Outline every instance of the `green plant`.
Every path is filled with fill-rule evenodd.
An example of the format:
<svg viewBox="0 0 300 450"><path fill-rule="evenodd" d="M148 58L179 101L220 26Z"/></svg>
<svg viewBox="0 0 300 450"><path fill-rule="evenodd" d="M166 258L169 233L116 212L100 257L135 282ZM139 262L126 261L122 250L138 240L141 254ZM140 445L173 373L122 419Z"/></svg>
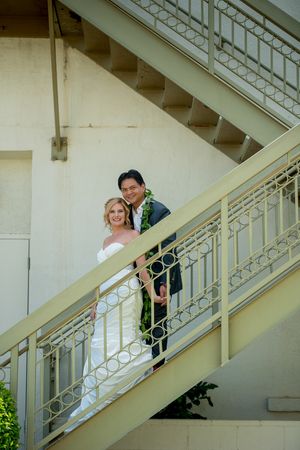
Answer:
<svg viewBox="0 0 300 450"><path fill-rule="evenodd" d="M19 448L19 439L20 429L17 416L15 402L9 390L5 386L3 382L0 382L0 448L13 450Z"/></svg>
<svg viewBox="0 0 300 450"><path fill-rule="evenodd" d="M207 419L198 413L192 412L193 406L199 406L201 401L202 400L206 400L210 406L214 406L210 396L208 394L208 390L214 389L218 387L218 386L212 383L208 383L203 381L201 381L184 394L171 403L166 407L153 416L153 418L158 419L168 418L169 419Z"/></svg>

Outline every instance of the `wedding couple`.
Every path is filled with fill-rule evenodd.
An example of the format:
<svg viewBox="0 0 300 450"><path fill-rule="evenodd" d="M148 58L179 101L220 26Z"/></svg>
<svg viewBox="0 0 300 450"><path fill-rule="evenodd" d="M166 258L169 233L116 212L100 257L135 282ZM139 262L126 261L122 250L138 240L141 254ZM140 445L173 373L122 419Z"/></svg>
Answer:
<svg viewBox="0 0 300 450"><path fill-rule="evenodd" d="M174 253L169 253L151 265L151 271L155 274L160 274L152 281L146 268L139 272L139 280L135 275L130 278L119 287L101 298L92 311L91 318L96 319L94 333L91 343L91 353L85 364L83 373L82 398L80 406L70 415L71 419L93 404L99 396L102 397L111 391L113 387L157 356L167 348L166 326L164 320L167 313L166 305L168 294L172 295L182 288L179 264L174 264ZM147 190L142 175L136 170L132 169L121 174L118 179L118 186L124 198L115 197L105 203L104 221L111 231L110 235L104 240L102 249L97 254L98 263L102 263L142 233L170 214L169 210L161 203L153 199L151 191ZM151 340L152 348L144 342L142 332L139 331L144 298L150 309L154 306L154 323L158 325L151 331ZM142 379L145 373L117 393L66 430L70 431L81 422L85 420ZM100 292L104 291L135 269L133 265L129 265L100 286ZM110 364L113 365L115 354L120 368L124 364L123 368L109 375L105 363L111 356ZM128 356L124 350L128 344L133 352L132 342L136 347L138 356L128 363ZM162 242L162 249L174 241L176 237L174 233ZM135 260L135 264L137 268L145 263L146 256L144 255ZM150 328L149 315L144 313L144 330ZM170 266L168 279L170 285L167 293L167 279L166 270L161 275L162 268L166 269ZM165 362L161 360L153 367L154 371ZM122 321L120 326L119 307L121 301ZM152 254L156 253L157 249L152 249ZM144 288L142 293L141 283Z"/></svg>

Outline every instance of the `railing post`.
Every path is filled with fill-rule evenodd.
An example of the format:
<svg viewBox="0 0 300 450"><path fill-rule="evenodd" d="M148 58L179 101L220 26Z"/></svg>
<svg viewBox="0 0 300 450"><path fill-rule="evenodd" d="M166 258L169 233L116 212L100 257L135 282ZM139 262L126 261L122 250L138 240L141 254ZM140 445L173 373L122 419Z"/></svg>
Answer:
<svg viewBox="0 0 300 450"><path fill-rule="evenodd" d="M208 68L209 72L213 74L214 72L214 19L214 0L209 0L208 3Z"/></svg>
<svg viewBox="0 0 300 450"><path fill-rule="evenodd" d="M221 363L222 367L229 359L229 329L228 306L228 197L224 197L221 202L221 300L222 298L221 305Z"/></svg>
<svg viewBox="0 0 300 450"><path fill-rule="evenodd" d="M11 357L10 378L10 389L13 396L16 402L17 402L18 392L18 382L19 352L19 346L17 345L11 349Z"/></svg>
<svg viewBox="0 0 300 450"><path fill-rule="evenodd" d="M28 363L27 372L27 449L33 450L35 446L35 416L36 394L36 333L33 333L29 338L29 345L28 356L27 365Z"/></svg>

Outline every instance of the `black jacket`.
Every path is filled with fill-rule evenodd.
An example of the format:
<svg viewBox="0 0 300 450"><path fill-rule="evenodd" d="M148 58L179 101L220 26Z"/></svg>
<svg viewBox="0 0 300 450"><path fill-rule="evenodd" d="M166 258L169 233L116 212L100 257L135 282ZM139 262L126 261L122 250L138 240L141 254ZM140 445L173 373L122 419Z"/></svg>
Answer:
<svg viewBox="0 0 300 450"><path fill-rule="evenodd" d="M159 202L153 199L151 200L152 208L152 212L149 217L149 223L152 227L170 214L169 210L166 206ZM171 251L160 259L156 261L151 265L151 269L154 274L159 273L168 266L174 263L174 260L177 259L176 248ZM171 295L176 293L182 289L182 284L180 268L179 262L170 269L170 293ZM167 275L166 277L166 272L161 275L155 279L154 284L155 290L159 295L159 288L161 284L166 283ZM176 234L174 233L162 242L162 248L164 248L172 242L176 240ZM131 207L130 216L130 220L133 227L133 223L132 209ZM157 246L156 248L151 250L156 254L158 250Z"/></svg>

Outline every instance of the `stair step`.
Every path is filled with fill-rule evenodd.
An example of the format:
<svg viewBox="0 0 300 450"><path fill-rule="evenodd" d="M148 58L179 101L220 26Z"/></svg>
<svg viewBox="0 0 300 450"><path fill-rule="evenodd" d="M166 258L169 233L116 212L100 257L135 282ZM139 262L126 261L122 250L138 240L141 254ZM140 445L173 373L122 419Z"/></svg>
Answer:
<svg viewBox="0 0 300 450"><path fill-rule="evenodd" d="M165 89L165 77L161 73L157 71L139 58L138 61L137 74L138 80L137 85L138 89Z"/></svg>
<svg viewBox="0 0 300 450"><path fill-rule="evenodd" d="M136 89L137 80L137 76L135 71L116 70L112 70L112 73L131 88Z"/></svg>
<svg viewBox="0 0 300 450"><path fill-rule="evenodd" d="M137 57L115 41L110 38L110 44L111 58L112 62L111 69L117 71L137 71Z"/></svg>
<svg viewBox="0 0 300 450"><path fill-rule="evenodd" d="M181 123L187 126L188 124L190 112L190 108L189 107L179 106L166 106L168 107L164 107L164 111L165 111L170 115Z"/></svg>
<svg viewBox="0 0 300 450"><path fill-rule="evenodd" d="M206 106L198 100L194 98L193 99L192 107L191 109L191 113L189 121L189 125L194 126L200 126L217 125L218 120L219 116L218 114Z"/></svg>
<svg viewBox="0 0 300 450"><path fill-rule="evenodd" d="M219 117L219 119L216 128L216 135L214 141L215 144L224 144L229 143L240 144L244 143L245 133L237 128L222 117Z"/></svg>
<svg viewBox="0 0 300 450"><path fill-rule="evenodd" d="M165 92L163 101L163 105L164 107L169 106L186 106L190 107L192 106L193 96L181 88L170 80L166 78L165 83Z"/></svg>
<svg viewBox="0 0 300 450"><path fill-rule="evenodd" d="M86 52L97 52L106 54L110 54L110 42L109 37L102 32L91 24L85 20L82 20L82 28L84 37L85 47Z"/></svg>
<svg viewBox="0 0 300 450"><path fill-rule="evenodd" d="M163 100L164 90L160 89L139 89L138 92L146 98L157 106L161 108L162 108L162 104Z"/></svg>

